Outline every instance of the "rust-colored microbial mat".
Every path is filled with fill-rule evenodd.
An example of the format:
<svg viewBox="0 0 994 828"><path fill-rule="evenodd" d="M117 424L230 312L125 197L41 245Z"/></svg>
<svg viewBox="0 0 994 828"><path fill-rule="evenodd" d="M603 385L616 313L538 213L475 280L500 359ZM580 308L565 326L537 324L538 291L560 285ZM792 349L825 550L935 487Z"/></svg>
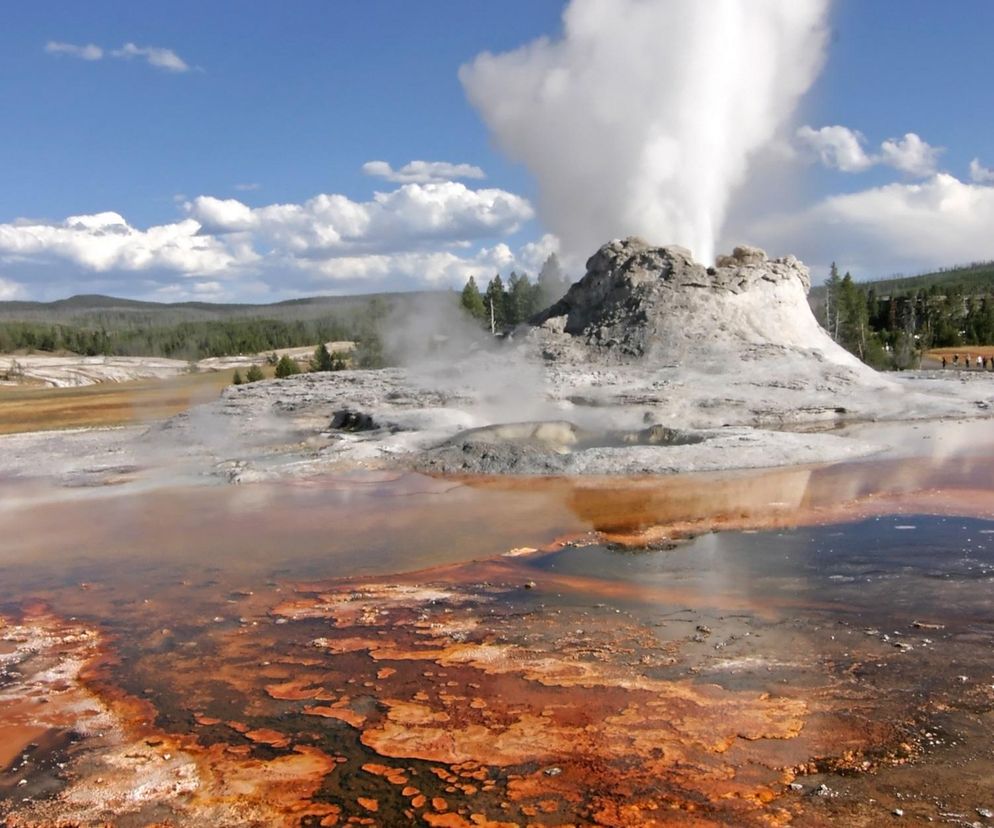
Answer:
<svg viewBox="0 0 994 828"><path fill-rule="evenodd" d="M838 467L652 480L436 481L414 476L330 479L301 485L228 487L39 499L0 512L0 819L5 826L605 825L772 825L989 824L994 805L988 782L994 772L994 518L990 459L954 451L937 458L893 459Z"/></svg>

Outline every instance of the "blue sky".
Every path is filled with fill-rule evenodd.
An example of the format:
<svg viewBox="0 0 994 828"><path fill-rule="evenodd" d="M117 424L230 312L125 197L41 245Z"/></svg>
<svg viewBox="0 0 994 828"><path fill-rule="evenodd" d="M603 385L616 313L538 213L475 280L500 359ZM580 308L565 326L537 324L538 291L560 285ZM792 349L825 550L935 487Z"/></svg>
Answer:
<svg viewBox="0 0 994 828"><path fill-rule="evenodd" d="M304 200L318 192L370 193L373 184L360 170L370 158L385 158L398 166L416 158L437 158L481 164L513 188L524 188L527 178L489 150L485 129L466 102L455 72L481 49L507 49L557 27L562 3L539 0L478 4L444 0L427 4L382 0L285 4L217 2L54 4L19 4L0 33L0 99L7 117L0 139L0 219L23 215L53 217L115 209L140 225L172 218L175 193L233 195L235 184L259 183L255 203ZM117 47L127 42L168 47L195 69L184 73L165 72L146 65L106 60L90 62L45 53L49 41Z"/></svg>
<svg viewBox="0 0 994 828"><path fill-rule="evenodd" d="M565 159L583 127L533 136L533 145L521 147L494 122L516 88L505 64L508 91L471 104L458 70L482 52L505 53L541 37L559 38L566 4L560 0L299 2L101 2L68 4L42 1L8 7L0 42L0 298L50 299L86 291L174 301L192 298L269 301L297 295L459 285L472 271L487 279L495 270L535 270L556 249L575 271L602 240L597 223L571 236L559 193L570 192L569 169L541 167L551 141L562 141ZM994 109L988 102L994 5L980 0L943 4L921 0L837 0L828 7L825 60L805 93L785 110L778 134L741 150L779 170L774 187L730 171L730 206L722 215L719 242L755 241L778 253L795 252L819 273L832 258L865 277L994 257L993 215ZM396 171L415 159L446 164L402 176L364 173L366 162L385 161ZM668 20L667 0L578 0L607 14L627 3L660 6L660 22ZM662 27L646 41L666 50L681 39ZM667 243L668 224L650 225L655 241ZM610 151L608 144L584 147L577 158ZM920 228L937 228L927 247ZM899 141L890 153L880 143L892 138ZM910 132L925 146L902 143ZM658 84L674 83L661 67ZM629 232L608 221L603 230Z"/></svg>
<svg viewBox="0 0 994 828"><path fill-rule="evenodd" d="M816 125L843 124L862 132L876 142L912 131L933 145L944 147L942 166L959 175L968 176L970 161L977 156L994 166L994 110L990 105L989 83L994 79L994 60L986 34L994 30L994 4L980 0L959 0L955 3L942 3L935 0L839 0L831 6L832 35L827 64L802 107L806 122ZM821 184L825 192L843 189L837 178ZM851 189L865 185L865 180L842 181ZM877 180L887 180L887 175L876 175Z"/></svg>

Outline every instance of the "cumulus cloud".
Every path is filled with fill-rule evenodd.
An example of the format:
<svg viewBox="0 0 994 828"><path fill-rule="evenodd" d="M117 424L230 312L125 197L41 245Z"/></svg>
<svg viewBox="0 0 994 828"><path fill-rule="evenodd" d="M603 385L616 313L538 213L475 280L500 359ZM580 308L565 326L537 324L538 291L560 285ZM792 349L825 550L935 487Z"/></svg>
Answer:
<svg viewBox="0 0 994 828"><path fill-rule="evenodd" d="M798 129L796 135L801 145L815 154L824 166L837 169L844 172L857 172L867 169L875 162L863 149L864 138L861 133L839 125L823 127L816 130L806 125Z"/></svg>
<svg viewBox="0 0 994 828"><path fill-rule="evenodd" d="M140 230L129 225L122 216L114 212L104 212L99 214L72 216L57 224L22 222L0 224L0 261L22 261L35 259L67 261L84 269L99 272L115 270L137 271L146 269L159 268L180 272L207 273L222 271L235 263L232 252L217 239L199 234L200 225L192 219Z"/></svg>
<svg viewBox="0 0 994 828"><path fill-rule="evenodd" d="M970 177L973 182L980 184L994 184L994 170L993 170L982 165L978 158L974 158L970 164Z"/></svg>
<svg viewBox="0 0 994 828"><path fill-rule="evenodd" d="M871 154L864 149L865 137L859 132L837 124L816 129L806 125L799 128L796 133L797 141L825 166L845 172L860 172L876 165L885 165L915 177L926 178L936 173L938 158L944 149L930 145L914 133L907 133L901 138L892 138L881 142L879 153Z"/></svg>
<svg viewBox="0 0 994 828"><path fill-rule="evenodd" d="M828 0L571 0L563 14L562 38L542 38L509 53L480 55L459 71L463 87L501 147L513 159L525 164L538 181L542 222L562 240L566 253L586 256L609 238L637 233L656 243L683 243L703 259L712 259L731 196L746 177L752 156L775 138L823 65Z"/></svg>
<svg viewBox="0 0 994 828"><path fill-rule="evenodd" d="M831 196L796 214L770 216L756 223L749 231L750 238L774 251L794 253L822 272L832 260L862 277L883 276L898 272L911 272L963 262L994 259L994 238L989 231L994 222L994 188L963 182L949 174L939 173L920 183L895 183L850 194Z"/></svg>
<svg viewBox="0 0 994 828"><path fill-rule="evenodd" d="M102 48L94 44L77 45L69 43L54 41L48 41L45 46L45 51L50 54L66 55L89 61L95 61L103 58L104 52Z"/></svg>
<svg viewBox="0 0 994 828"><path fill-rule="evenodd" d="M321 194L301 204L279 204L251 208L237 200L200 196L188 204L188 212L210 233L221 234L251 231L260 240L298 255L346 254L371 250L393 250L511 234L532 217L533 211L527 199L499 189L472 190L457 181L422 185L408 184L388 193L376 193L370 202L357 202L340 195Z"/></svg>
<svg viewBox="0 0 994 828"><path fill-rule="evenodd" d="M320 194L304 202L251 207L238 200L201 196L184 203L184 219L140 230L115 211L75 216L60 222L18 221L0 225L0 260L16 275L45 267L50 272L73 266L84 284L90 272L113 282L132 296L137 291L135 275L143 280L140 292L146 295L238 297L246 284L267 285L271 294L313 293L325 290L367 290L459 285L471 274L483 275L513 266L535 270L537 250L554 244L548 237L516 255L501 239L516 232L534 215L528 200L499 189L471 190L459 182L409 184L360 203L338 194ZM74 291L91 289L82 285Z"/></svg>
<svg viewBox="0 0 994 828"><path fill-rule="evenodd" d="M451 162L414 160L396 170L386 161L375 160L364 163L362 170L366 175L378 177L393 183L418 183L418 184L443 182L461 179L482 179L486 177L484 172L480 167L464 163L455 164Z"/></svg>
<svg viewBox="0 0 994 828"><path fill-rule="evenodd" d="M537 240L524 244L516 257L526 272L536 275L541 271L542 266L550 255L554 253L558 255L561 251L560 239L552 234L545 234ZM564 263L568 272L571 267L576 267L579 263L569 260Z"/></svg>
<svg viewBox="0 0 994 828"><path fill-rule="evenodd" d="M129 60L136 58L146 61L150 65L167 71L180 73L189 71L191 67L172 49L150 46L139 46L131 42L125 43L121 48L108 51L94 44L79 45L55 41L46 42L45 51L50 54L66 55L89 61L97 61L107 57Z"/></svg>
<svg viewBox="0 0 994 828"><path fill-rule="evenodd" d="M378 284L400 278L412 286L429 287L460 286L472 275L488 279L497 271L506 271L516 265L517 258L508 245L501 243L490 247L485 247L471 255L461 256L451 251L408 251L389 254L374 254L338 257L315 263L314 270L327 284L344 286Z"/></svg>
<svg viewBox="0 0 994 828"><path fill-rule="evenodd" d="M931 146L914 133L907 133L902 139L888 139L881 143L881 162L896 169L917 177L928 177L936 172L938 157L943 149Z"/></svg>

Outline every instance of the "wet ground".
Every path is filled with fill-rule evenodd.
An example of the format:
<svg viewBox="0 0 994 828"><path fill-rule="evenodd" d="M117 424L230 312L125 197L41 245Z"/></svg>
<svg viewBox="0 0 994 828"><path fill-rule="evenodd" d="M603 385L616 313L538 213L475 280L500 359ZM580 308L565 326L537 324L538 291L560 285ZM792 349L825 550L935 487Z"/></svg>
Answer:
<svg viewBox="0 0 994 828"><path fill-rule="evenodd" d="M55 490L40 481L0 481L0 825L31 825L767 825L994 824L994 445L983 422L907 429L906 452L846 466L632 480L439 480L413 475L357 475L295 483L143 490L128 484Z"/></svg>

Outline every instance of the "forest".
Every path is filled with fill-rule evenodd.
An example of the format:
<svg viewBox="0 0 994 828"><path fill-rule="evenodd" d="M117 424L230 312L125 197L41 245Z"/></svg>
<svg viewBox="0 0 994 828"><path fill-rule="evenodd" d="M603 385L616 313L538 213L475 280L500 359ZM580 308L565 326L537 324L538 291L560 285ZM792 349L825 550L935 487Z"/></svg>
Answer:
<svg viewBox="0 0 994 828"><path fill-rule="evenodd" d="M834 263L823 287L813 294L813 305L821 323L836 341L868 364L881 369L904 369L916 364L922 353L932 348L994 344L994 264L984 263L915 277L859 283L848 273L841 277Z"/></svg>
<svg viewBox="0 0 994 828"><path fill-rule="evenodd" d="M383 362L379 328L395 307L409 300L415 294L401 294L388 298L381 295L348 298L338 302L316 300L265 306L157 305L153 303L135 303L103 297L78 297L48 306L37 303L9 303L0 309L0 353L36 352L71 353L89 356L150 356L192 360L242 354L254 354L330 341L355 341L359 344L353 359L364 367L375 367Z"/></svg>
<svg viewBox="0 0 994 828"><path fill-rule="evenodd" d="M522 323L559 299L570 286L570 281L563 272L557 256L553 252L546 260L537 279L533 282L527 274L520 275L511 271L506 286L499 272L490 280L482 294L473 276L469 278L461 293L460 304L465 311L494 333Z"/></svg>

